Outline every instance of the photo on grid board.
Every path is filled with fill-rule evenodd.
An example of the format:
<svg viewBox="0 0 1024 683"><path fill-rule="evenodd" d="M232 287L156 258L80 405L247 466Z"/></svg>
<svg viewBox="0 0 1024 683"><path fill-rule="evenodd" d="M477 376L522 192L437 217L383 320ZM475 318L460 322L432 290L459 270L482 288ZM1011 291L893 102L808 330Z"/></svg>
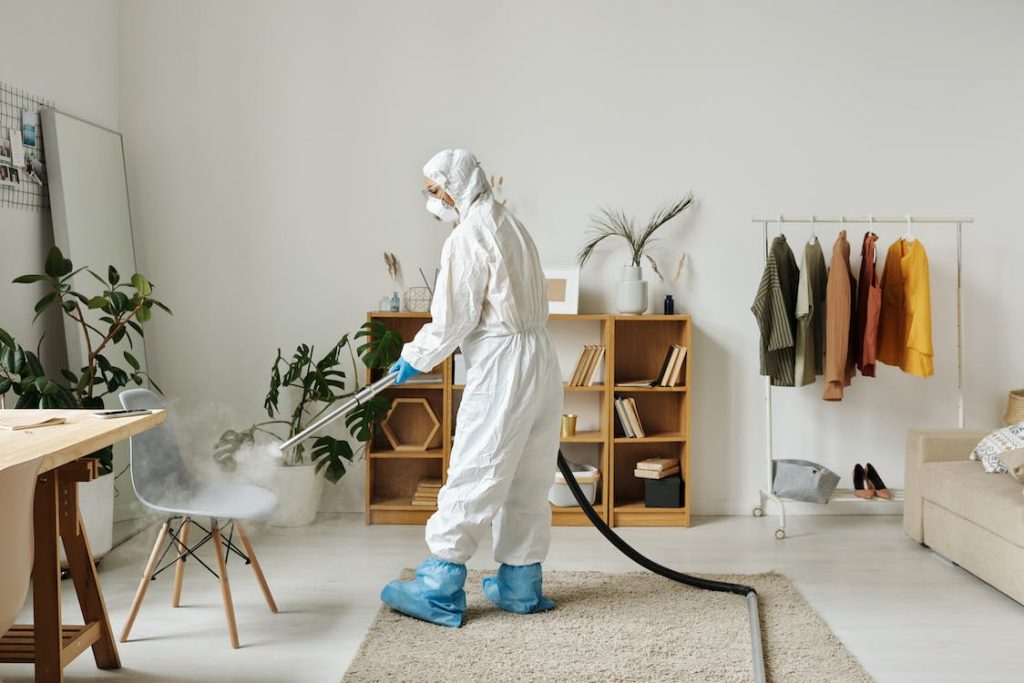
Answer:
<svg viewBox="0 0 1024 683"><path fill-rule="evenodd" d="M5 165L0 165L0 185L10 185L10 176L9 169L11 168Z"/></svg>
<svg viewBox="0 0 1024 683"><path fill-rule="evenodd" d="M22 172L22 180L31 182L41 186L45 185L46 179L45 164L40 160L38 151L34 150L26 151L24 169Z"/></svg>
<svg viewBox="0 0 1024 683"><path fill-rule="evenodd" d="M11 143L9 130L5 128L0 128L0 162L5 162L9 163L11 160Z"/></svg>
<svg viewBox="0 0 1024 683"><path fill-rule="evenodd" d="M14 167L9 167L9 177L11 185L19 185L21 182L20 177L20 173L18 169Z"/></svg>
<svg viewBox="0 0 1024 683"><path fill-rule="evenodd" d="M30 147L36 147L40 126L39 113L26 111L22 113L22 141L25 146Z"/></svg>
<svg viewBox="0 0 1024 683"><path fill-rule="evenodd" d="M7 131L10 144L11 156L9 161L10 165L17 167L23 167L25 162L25 147L22 141L22 131L17 128L11 128Z"/></svg>

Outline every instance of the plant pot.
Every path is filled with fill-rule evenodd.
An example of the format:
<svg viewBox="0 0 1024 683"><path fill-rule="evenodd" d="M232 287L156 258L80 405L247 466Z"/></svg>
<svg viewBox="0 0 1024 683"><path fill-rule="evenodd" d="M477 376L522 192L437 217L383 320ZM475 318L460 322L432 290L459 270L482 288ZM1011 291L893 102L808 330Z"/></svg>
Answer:
<svg viewBox="0 0 1024 683"><path fill-rule="evenodd" d="M619 313L624 314L639 315L644 313L648 306L648 283L642 279L642 270L640 266L627 265L623 267L620 281L616 285L616 308Z"/></svg>
<svg viewBox="0 0 1024 683"><path fill-rule="evenodd" d="M314 521L319 507L322 491L323 478L316 473L314 464L307 465L275 467L268 486L279 497L278 507L268 521L272 526L288 527L296 527L309 525Z"/></svg>
<svg viewBox="0 0 1024 683"><path fill-rule="evenodd" d="M98 559L111 550L113 542L114 482L114 474L105 474L92 481L78 484L78 494L80 511L93 556ZM61 543L59 549L61 563L66 565L66 557Z"/></svg>

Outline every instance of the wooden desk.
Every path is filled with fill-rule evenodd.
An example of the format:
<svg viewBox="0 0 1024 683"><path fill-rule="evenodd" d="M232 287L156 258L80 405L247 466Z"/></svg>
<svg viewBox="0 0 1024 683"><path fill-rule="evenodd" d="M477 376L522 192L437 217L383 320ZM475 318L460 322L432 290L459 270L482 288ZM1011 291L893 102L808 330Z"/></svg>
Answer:
<svg viewBox="0 0 1024 683"><path fill-rule="evenodd" d="M93 417L86 411L30 411L41 416L60 415L67 419L66 424L18 431L0 431L0 469L43 457L36 487L34 506L35 552L33 575L34 625L14 625L0 640L0 662L35 662L35 681L62 683L64 667L91 646L97 666L102 669L117 669L121 666L90 548L78 507L77 486L79 481L88 481L98 476L97 463L94 459L79 459L97 450L159 425L166 417L163 411L141 416L105 420ZM69 569L85 621L85 625L63 625L61 615L61 572L58 547L63 542ZM29 411L0 411L0 415L26 415Z"/></svg>

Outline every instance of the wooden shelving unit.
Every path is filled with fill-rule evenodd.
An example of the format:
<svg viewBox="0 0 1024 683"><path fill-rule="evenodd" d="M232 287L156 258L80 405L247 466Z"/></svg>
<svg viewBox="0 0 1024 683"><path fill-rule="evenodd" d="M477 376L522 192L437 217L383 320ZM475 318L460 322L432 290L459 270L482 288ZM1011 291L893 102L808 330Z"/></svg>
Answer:
<svg viewBox="0 0 1024 683"><path fill-rule="evenodd" d="M688 436L690 432L690 403L688 391L692 365L691 325L689 316L675 316L612 316L613 344L611 351L612 395L630 396L636 401L637 409L647 436L642 438L626 438L613 415L609 416L615 428L611 441L611 525L616 526L690 526L690 458ZM632 474L637 461L653 457L679 459L684 486L683 508L647 508L643 501L643 481ZM687 348L682 385L675 387L648 387L616 386L616 384L658 376L666 351L674 343Z"/></svg>
<svg viewBox="0 0 1024 683"><path fill-rule="evenodd" d="M643 501L643 482L632 475L636 461L651 457L672 457L680 459L684 482L689 482L690 372L692 355L690 321L687 316L558 315L549 316L549 328L557 346L567 337L573 342L567 351L576 352L575 344L604 344L606 351L601 383L586 387L564 387L567 409L577 413L583 426L575 435L561 441L570 456L595 464L602 473L595 507L600 516L614 526L690 526L689 486L685 486L683 508L645 508ZM463 386L452 384L452 364L450 358L434 370L444 379L441 383L394 387L385 391L388 397L426 398L441 424L440 446L423 451L394 451L380 434L367 445L366 516L367 524L424 524L436 508L412 505L413 494L419 479L445 479ZM676 343L688 347L683 386L663 388L639 387L615 387L615 381L628 381L657 375L667 347ZM648 436L640 439L625 438L616 422L613 400L616 393L633 396ZM430 318L428 313L401 313L371 312L367 319L379 319L409 341ZM585 526L589 524L581 509L552 507L553 525ZM563 374L570 374L576 358L560 357ZM379 379L380 371L368 373L367 381Z"/></svg>
<svg viewBox="0 0 1024 683"><path fill-rule="evenodd" d="M447 470L451 444L451 360L447 359L431 372L440 372L442 381L438 383L404 385L387 389L384 394L389 398L425 398L440 423L439 438L425 450L394 450L383 433L377 433L366 447L365 508L366 524L424 524L436 507L412 505L415 488L420 479L444 479ZM429 313L410 313L370 312L367 320L379 320L409 341L430 318ZM367 370L367 383L380 379L381 371Z"/></svg>

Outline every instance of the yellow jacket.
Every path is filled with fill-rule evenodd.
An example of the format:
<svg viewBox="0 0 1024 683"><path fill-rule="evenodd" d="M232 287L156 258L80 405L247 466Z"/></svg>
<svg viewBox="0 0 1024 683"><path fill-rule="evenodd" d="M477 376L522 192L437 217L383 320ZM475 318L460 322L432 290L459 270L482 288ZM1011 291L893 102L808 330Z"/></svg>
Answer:
<svg viewBox="0 0 1024 683"><path fill-rule="evenodd" d="M900 238L889 248L881 280L882 300L878 336L878 360L884 363L897 366L907 373L922 377L933 375L933 352L931 326L930 293L928 262L924 247L918 240L908 241Z"/></svg>

